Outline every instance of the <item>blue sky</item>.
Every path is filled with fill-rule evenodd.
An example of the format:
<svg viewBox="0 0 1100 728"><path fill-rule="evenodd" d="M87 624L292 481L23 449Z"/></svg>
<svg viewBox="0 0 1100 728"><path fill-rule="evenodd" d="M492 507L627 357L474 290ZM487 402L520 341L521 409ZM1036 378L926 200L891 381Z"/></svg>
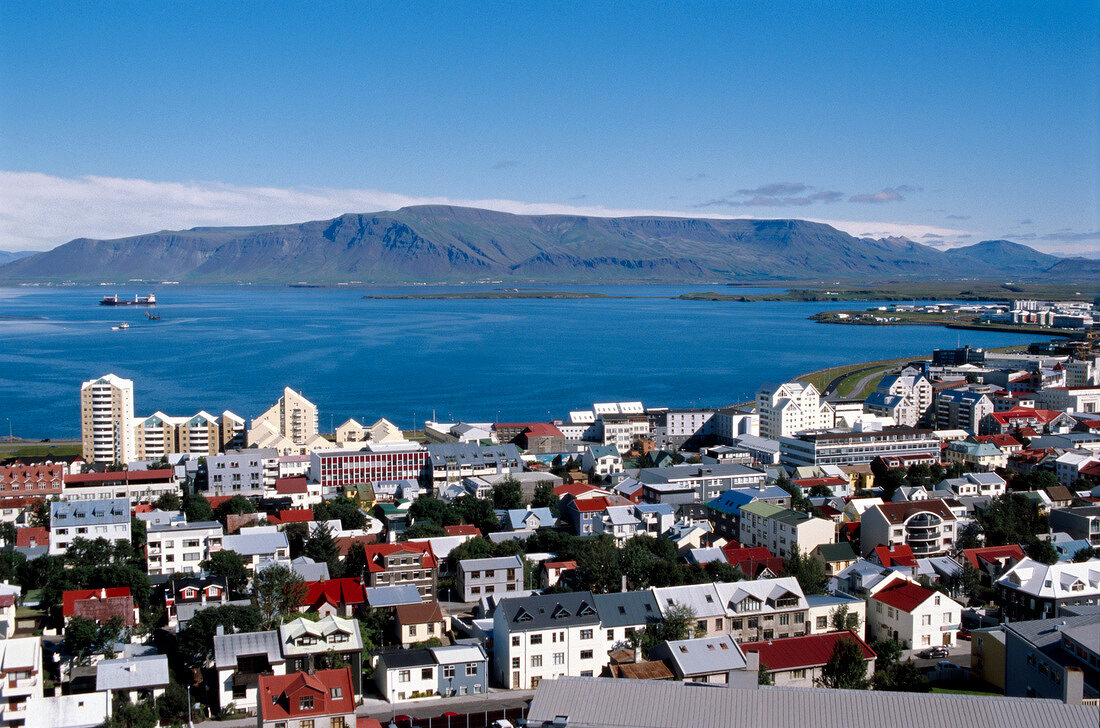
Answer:
<svg viewBox="0 0 1100 728"><path fill-rule="evenodd" d="M432 200L476 203L513 211L668 212L702 215L809 218L832 221L856 235L902 233L932 245L1004 237L1055 252L1097 253L1100 243L1100 5L1094 2L976 3L613 4L327 3L4 3L0 12L0 249L42 249L82 235L102 237L205 224L285 222Z"/></svg>

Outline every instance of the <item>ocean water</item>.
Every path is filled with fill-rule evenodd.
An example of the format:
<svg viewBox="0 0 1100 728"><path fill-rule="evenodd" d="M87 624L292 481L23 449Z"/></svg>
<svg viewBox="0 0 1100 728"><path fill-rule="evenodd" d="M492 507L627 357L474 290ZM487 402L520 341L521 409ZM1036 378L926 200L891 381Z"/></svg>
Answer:
<svg viewBox="0 0 1100 728"><path fill-rule="evenodd" d="M987 347L1029 342L1029 335L919 327L870 327L815 324L806 317L823 310L867 307L870 303L708 302L669 300L682 292L710 290L751 293L775 290L711 286L600 286L577 288L638 298L555 300L363 300L364 293L430 293L454 290L441 287L381 288L137 287L0 288L0 429L33 438L79 437L79 388L82 381L110 372L134 380L136 414L190 415L202 408L216 415L226 408L251 419L276 401L285 385L301 391L319 406L323 431L351 416L368 423L383 416L406 428L430 418L451 421L522 421L561 417L599 401L640 400L650 406L720 406L750 399L761 382L785 380L811 370L855 362L922 354L961 343ZM145 307L102 307L98 298L115 293L127 298L152 291L157 292L160 321L147 321ZM132 325L128 330L110 330L123 321Z"/></svg>

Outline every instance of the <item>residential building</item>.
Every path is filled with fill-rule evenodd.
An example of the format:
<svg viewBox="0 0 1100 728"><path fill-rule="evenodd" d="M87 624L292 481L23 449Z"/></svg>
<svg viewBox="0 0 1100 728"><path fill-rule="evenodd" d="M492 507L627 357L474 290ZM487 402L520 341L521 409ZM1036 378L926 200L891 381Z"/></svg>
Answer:
<svg viewBox="0 0 1100 728"><path fill-rule="evenodd" d="M766 547L775 557L788 558L798 551L806 555L823 544L833 544L836 539L835 525L829 520L814 517L804 512L783 508L761 501L756 501L741 507L740 526L738 540L746 547Z"/></svg>
<svg viewBox="0 0 1100 728"><path fill-rule="evenodd" d="M362 695L362 656L363 644L358 621L330 615L316 621L302 617L280 625L278 631L287 673L302 672L313 674L330 663L333 655L347 663L351 670L353 692L356 697Z"/></svg>
<svg viewBox="0 0 1100 728"><path fill-rule="evenodd" d="M794 576L766 579L745 580L737 582L713 584L726 617L720 629L732 636L738 643L787 637L805 634L810 630L807 623L808 601ZM667 605L668 592L674 588L662 590Z"/></svg>
<svg viewBox="0 0 1100 728"><path fill-rule="evenodd" d="M223 536L222 549L233 551L244 557L245 565L254 574L261 562L269 561L275 563L282 563L289 566L290 557L289 544L286 535L273 526L242 527L237 534Z"/></svg>
<svg viewBox="0 0 1100 728"><path fill-rule="evenodd" d="M997 468L1004 468L1007 464L1007 456L993 444L967 441L950 442L947 448L943 451L944 459L947 463L956 463L973 470L991 471Z"/></svg>
<svg viewBox="0 0 1100 728"><path fill-rule="evenodd" d="M243 450L233 450L220 454L207 457L206 463L207 479L207 491L214 496L228 496L239 495L255 498L263 497L267 491L275 487L279 474L279 452L274 448L251 448Z"/></svg>
<svg viewBox="0 0 1100 728"><path fill-rule="evenodd" d="M809 555L822 562L827 577L835 576L853 564L859 558L849 542L819 544Z"/></svg>
<svg viewBox="0 0 1100 728"><path fill-rule="evenodd" d="M314 451L310 453L311 460L309 474L310 480L321 484L325 494L342 492L346 487L381 481L420 480L428 460L428 452L418 443L405 442L389 443L368 443L361 449L353 449Z"/></svg>
<svg viewBox="0 0 1100 728"><path fill-rule="evenodd" d="M449 630L450 621L438 602L424 602L418 601L413 604L405 604L397 605L394 610L395 620L395 626L400 644L404 647L434 639L442 639Z"/></svg>
<svg viewBox="0 0 1100 728"><path fill-rule="evenodd" d="M248 447L267 448L275 448L281 454L302 454L311 450L331 447L330 443L318 435L318 408L300 393L286 387L277 403L252 421L247 436Z"/></svg>
<svg viewBox="0 0 1100 728"><path fill-rule="evenodd" d="M432 601L436 599L438 579L438 564L429 544L406 542L402 543L368 545L365 549L368 565L366 587L374 587L407 584L415 585L424 601Z"/></svg>
<svg viewBox="0 0 1100 728"><path fill-rule="evenodd" d="M610 504L609 498L602 497L586 497L582 498L570 497L565 499L561 507L561 513L563 518L572 525L574 533L579 536L593 535L597 533L597 524L603 519Z"/></svg>
<svg viewBox="0 0 1100 728"><path fill-rule="evenodd" d="M656 447L673 451L684 449L696 451L717 438L717 411L709 409L668 409L657 412L653 434Z"/></svg>
<svg viewBox="0 0 1100 728"><path fill-rule="evenodd" d="M780 458L780 444L778 440L765 438L749 434L739 436L734 439L733 446L737 449L748 453L756 465L766 466L779 464Z"/></svg>
<svg viewBox="0 0 1100 728"><path fill-rule="evenodd" d="M353 691L351 670L347 667L336 669L319 670L313 673L298 672L281 675L260 675L254 708L258 717L257 728L355 728L357 721L355 711L357 702Z"/></svg>
<svg viewBox="0 0 1100 728"><path fill-rule="evenodd" d="M973 677L995 687L1002 692L1005 690L1006 674L1006 662L1005 635L1004 624L991 627L971 630L971 659L970 672Z"/></svg>
<svg viewBox="0 0 1100 728"><path fill-rule="evenodd" d="M148 527L146 553L148 573L152 575L183 573L197 573L202 570L201 563L222 548L223 529L220 523L216 521L190 523L178 522Z"/></svg>
<svg viewBox="0 0 1100 728"><path fill-rule="evenodd" d="M605 411L605 406L597 403L594 407L598 415L601 435L601 444L614 446L621 454L629 451L636 442L648 438L651 434L650 418L645 414L640 403L612 403L607 408L615 408L617 411ZM629 405L623 409L622 404Z"/></svg>
<svg viewBox="0 0 1100 728"><path fill-rule="evenodd" d="M627 647L632 646L631 638L639 631L645 629L646 625L661 619L661 612L655 594L650 590L637 590L594 595L594 603L600 618L600 626L604 633L605 645L608 650L618 647Z"/></svg>
<svg viewBox="0 0 1100 728"><path fill-rule="evenodd" d="M998 600L1006 617L1014 621L1051 618L1059 616L1064 606L1096 605L1100 599L1100 558L1094 558L1084 562L1059 562L1049 565L1025 557L1009 568L993 584L998 593Z"/></svg>
<svg viewBox="0 0 1100 728"><path fill-rule="evenodd" d="M112 543L120 541L129 541L131 537L131 522L130 501L126 498L116 498L108 500L94 500L70 502L64 501L55 501L50 503L50 524L49 555L63 555L75 539L80 538L90 541L99 538L103 538Z"/></svg>
<svg viewBox="0 0 1100 728"><path fill-rule="evenodd" d="M119 617L124 627L132 627L138 624L139 613L129 587L112 587L108 588L63 591L62 596L62 615L65 622L77 617L87 619L103 625L114 617Z"/></svg>
<svg viewBox="0 0 1100 728"><path fill-rule="evenodd" d="M657 644L650 651L651 659L663 660L671 669L676 679L697 683L727 685L734 683L736 679L736 673L745 671L747 666L746 656L736 642L728 635L721 636L668 641ZM755 673L751 679L757 679Z"/></svg>
<svg viewBox="0 0 1100 728"><path fill-rule="evenodd" d="M781 463L791 466L836 465L843 466L869 464L878 456L916 456L939 461L940 441L930 430L902 427L885 427L863 431L805 431L798 435L780 437Z"/></svg>
<svg viewBox="0 0 1100 728"><path fill-rule="evenodd" d="M810 595L806 597L808 606L807 615L807 630L809 634L821 634L846 629L851 630L862 638L866 638L866 614L867 604L865 600L838 590L831 594Z"/></svg>
<svg viewBox="0 0 1100 728"><path fill-rule="evenodd" d="M99 378L83 382L80 394L81 413L82 455L85 461L91 463L125 463L134 459L135 453L133 438L134 404L133 380L119 378L112 373Z"/></svg>
<svg viewBox="0 0 1100 728"><path fill-rule="evenodd" d="M948 389L940 392L936 398L935 417L936 430L962 429L972 433L977 433L983 418L994 411L994 405L988 394L956 389Z"/></svg>
<svg viewBox="0 0 1100 728"><path fill-rule="evenodd" d="M223 627L218 626L214 638L214 667L217 673L217 685L218 705L223 712L232 705L251 714L255 709L261 675L286 675L286 661L282 654L280 633L276 630L254 632L226 633Z"/></svg>
<svg viewBox="0 0 1100 728"><path fill-rule="evenodd" d="M1100 693L1100 646L1097 642L1097 636L1100 632L1100 613L1081 616L1067 616L1048 619L1010 622L1004 625L1004 686L1006 695L1033 698L1046 698L1077 705L1087 698L1095 705Z"/></svg>
<svg viewBox="0 0 1100 728"><path fill-rule="evenodd" d="M559 594L537 595L502 600L494 612L493 623L494 668L498 682L513 689L535 688L543 680L566 675L592 676L598 674L607 661L607 647L593 595L590 591Z"/></svg>
<svg viewBox="0 0 1100 728"><path fill-rule="evenodd" d="M498 598L521 592L524 588L524 561L518 556L476 559L467 559L459 562L457 566L457 587L463 602L474 602L485 596L494 595Z"/></svg>
<svg viewBox="0 0 1100 728"><path fill-rule="evenodd" d="M947 596L900 577L895 579L873 593L868 599L867 616L867 635L873 639L891 639L901 642L907 649L934 646L955 646L956 634L960 627L962 606Z"/></svg>
<svg viewBox="0 0 1100 728"><path fill-rule="evenodd" d="M24 497L47 498L61 495L63 488L63 480L67 470L63 464L40 464L27 465L17 464L0 466L0 499Z"/></svg>
<svg viewBox="0 0 1100 728"><path fill-rule="evenodd" d="M994 472L971 472L963 474L958 478L945 479L936 486L936 490L953 492L956 497L963 496L985 496L994 497L1002 495L1006 492L1006 481Z"/></svg>
<svg viewBox="0 0 1100 728"><path fill-rule="evenodd" d="M299 611L318 614L323 617L336 616L347 618L360 611L366 603L365 591L359 577L343 577L343 578L319 580L306 582L306 593L301 604Z"/></svg>
<svg viewBox="0 0 1100 728"><path fill-rule="evenodd" d="M760 438L759 414L748 409L744 410L737 408L721 408L714 415L714 433L719 444L743 446L741 441L745 438Z"/></svg>
<svg viewBox="0 0 1100 728"><path fill-rule="evenodd" d="M1056 532L1066 532L1072 539L1086 541L1094 548L1100 548L1100 506L1086 506L1084 507L1058 509L1052 510L1050 514L1050 521L1051 529Z"/></svg>
<svg viewBox="0 0 1100 728"><path fill-rule="evenodd" d="M175 471L170 468L149 470L130 470L99 472L65 475L63 482L63 499L69 501L114 499L115 498L128 498L132 505L145 504L152 504L165 494L179 494L179 488Z"/></svg>
<svg viewBox="0 0 1100 728"><path fill-rule="evenodd" d="M876 392L892 395L902 398L911 414L899 425L914 427L926 419L932 406L933 396L933 391L931 383L915 369L905 368L899 374L883 376L876 387Z"/></svg>
<svg viewBox="0 0 1100 728"><path fill-rule="evenodd" d="M354 419L349 419L335 429L335 439L338 448L346 448L354 446L356 443L375 442L383 443L388 442L401 442L405 441L404 433L396 425L385 418L381 418L370 426L365 426Z"/></svg>
<svg viewBox="0 0 1100 728"><path fill-rule="evenodd" d="M718 497L724 492L731 489L761 487L766 477L764 472L736 463L716 464L685 464L661 468L646 468L639 471L638 479L643 483L643 500L649 503L667 503L673 505L688 503L701 503Z"/></svg>
<svg viewBox="0 0 1100 728"><path fill-rule="evenodd" d="M1082 476L1082 472L1090 466L1100 464L1100 455L1091 451L1083 450L1074 450L1057 456L1054 460L1054 471L1061 485L1068 488L1073 488Z"/></svg>
<svg viewBox="0 0 1100 728"><path fill-rule="evenodd" d="M632 505L607 506L601 519L594 520L594 527L597 534L605 533L611 536L619 547L623 546L627 540L636 535L645 533L641 520L636 514L637 506Z"/></svg>
<svg viewBox="0 0 1100 728"><path fill-rule="evenodd" d="M540 508L529 508L523 509L509 509L505 511L501 519L501 526L503 530L537 530L541 528L552 528L557 525L558 520L548 507Z"/></svg>
<svg viewBox="0 0 1100 728"><path fill-rule="evenodd" d="M379 690L385 699L392 703L427 697L456 696L488 693L488 669L486 653L480 645L455 645L443 647L380 653L375 671L375 680Z"/></svg>
<svg viewBox="0 0 1100 728"><path fill-rule="evenodd" d="M103 691L50 697L35 697L27 701L25 725L41 728L99 728L107 722L111 713L111 696Z"/></svg>
<svg viewBox="0 0 1100 728"><path fill-rule="evenodd" d="M491 445L454 442L455 443L431 443L426 446L429 478L426 483L430 483L436 493L440 493L450 485L459 483L465 478L523 472L522 455L515 444Z"/></svg>
<svg viewBox="0 0 1100 728"><path fill-rule="evenodd" d="M756 393L756 409L759 419L759 436L775 440L792 436L800 432L834 427L835 421L834 410L828 402L822 400L820 393L812 384L797 382L790 382L783 384L765 384Z"/></svg>
<svg viewBox="0 0 1100 728"><path fill-rule="evenodd" d="M728 539L738 539L740 532L740 507L755 501L764 501L783 508L790 507L791 493L777 486L731 489L723 492L716 498L708 501L704 504L707 510L708 518L718 535Z"/></svg>
<svg viewBox="0 0 1100 728"><path fill-rule="evenodd" d="M44 679L42 660L42 641L40 636L5 639L0 639L0 670L3 678L0 682L0 724L6 727L28 726L28 728L37 728L36 724L28 721L28 703L42 698Z"/></svg>
<svg viewBox="0 0 1100 728"><path fill-rule="evenodd" d="M567 446L567 441L563 433L554 425L550 423L530 423L511 441L526 452L534 454L559 453L564 451Z"/></svg>
<svg viewBox="0 0 1100 728"><path fill-rule="evenodd" d="M168 659L166 655L153 654L113 659L105 659L96 664L95 691L107 692L114 696L122 696L132 704L142 700L156 700L163 696L170 681Z"/></svg>
<svg viewBox="0 0 1100 728"><path fill-rule="evenodd" d="M1036 407L1066 412L1087 413L1095 413L1100 412L1100 386L1093 385L1089 386L1064 387L1050 387L1039 390L1035 394Z"/></svg>
<svg viewBox="0 0 1100 728"><path fill-rule="evenodd" d="M1022 547L1016 543L1010 545L974 548L962 550L962 554L968 563L979 572L982 583L986 586L990 586L1010 567L1025 557L1025 553Z"/></svg>
<svg viewBox="0 0 1100 728"><path fill-rule="evenodd" d="M203 576L173 576L164 587L164 597L166 616L169 627L174 627L189 620L195 611L208 606L218 606L226 604L229 598L227 583L224 577Z"/></svg>
<svg viewBox="0 0 1100 728"><path fill-rule="evenodd" d="M990 413L982 419L979 428L979 435L1012 434L1022 428L1030 428L1039 434L1071 432L1076 424L1073 418L1063 411L1022 407L1016 407L1009 410Z"/></svg>
<svg viewBox="0 0 1100 728"><path fill-rule="evenodd" d="M596 445L586 447L581 456L581 469L590 474L598 476L607 476L613 473L622 472L622 457L619 450L614 445Z"/></svg>
<svg viewBox="0 0 1100 728"><path fill-rule="evenodd" d="M924 500L873 505L863 512L860 523L860 542L863 555L868 555L878 546L893 547L900 544L908 545L915 556L920 558L943 555L953 550L957 535L957 518L947 503L939 499Z"/></svg>
<svg viewBox="0 0 1100 728"><path fill-rule="evenodd" d="M876 654L860 636L851 630L847 630L756 642L742 643L741 648L746 655L753 653L757 654L759 667L772 678L772 684L778 687L798 687L807 688L820 687L824 668L829 661L838 643L843 640L850 640L858 646L865 664L865 675L868 680L874 672Z"/></svg>

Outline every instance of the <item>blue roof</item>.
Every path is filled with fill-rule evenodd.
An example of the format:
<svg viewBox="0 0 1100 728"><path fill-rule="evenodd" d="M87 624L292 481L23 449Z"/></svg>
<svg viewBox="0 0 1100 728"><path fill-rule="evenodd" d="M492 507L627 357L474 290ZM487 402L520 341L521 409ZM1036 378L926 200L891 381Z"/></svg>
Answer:
<svg viewBox="0 0 1100 728"><path fill-rule="evenodd" d="M598 459L605 457L620 457L618 450L615 446L607 445L601 445L599 446L589 446L587 449L589 453L593 458Z"/></svg>
<svg viewBox="0 0 1100 728"><path fill-rule="evenodd" d="M1065 561L1072 560L1076 553L1082 549L1088 548L1092 545L1086 540L1068 540L1070 541L1053 542L1052 544L1059 555L1059 559Z"/></svg>
<svg viewBox="0 0 1100 728"><path fill-rule="evenodd" d="M406 604L420 604L422 600L417 587L411 584L374 587L366 587L365 592L368 605L373 608L396 606Z"/></svg>

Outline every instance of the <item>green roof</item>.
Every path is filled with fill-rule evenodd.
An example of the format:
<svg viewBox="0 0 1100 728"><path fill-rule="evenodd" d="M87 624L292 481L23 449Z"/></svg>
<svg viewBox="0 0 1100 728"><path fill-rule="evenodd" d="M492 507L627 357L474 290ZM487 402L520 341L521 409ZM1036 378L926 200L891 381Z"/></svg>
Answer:
<svg viewBox="0 0 1100 728"><path fill-rule="evenodd" d="M742 513L748 513L762 517L773 517L787 509L765 501L755 501L741 507Z"/></svg>
<svg viewBox="0 0 1100 728"><path fill-rule="evenodd" d="M850 543L845 542L819 545L816 549L823 560L827 563L842 561L854 561L857 557Z"/></svg>

